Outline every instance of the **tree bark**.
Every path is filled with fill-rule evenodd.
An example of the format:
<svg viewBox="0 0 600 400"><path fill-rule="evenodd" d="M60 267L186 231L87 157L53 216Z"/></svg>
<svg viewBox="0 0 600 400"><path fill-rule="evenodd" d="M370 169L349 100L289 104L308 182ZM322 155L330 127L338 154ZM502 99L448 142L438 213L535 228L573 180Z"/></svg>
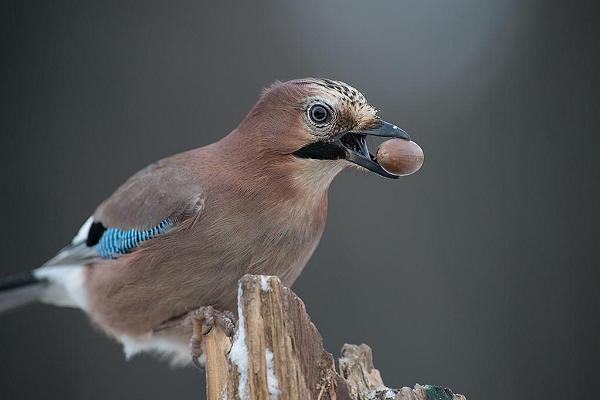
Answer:
<svg viewBox="0 0 600 400"><path fill-rule="evenodd" d="M206 359L207 396L209 400L287 400L374 400L378 399L401 400L466 400L463 396L455 395L448 389L426 385L417 385L413 388L390 389L384 385L379 372L373 365L371 350L367 345L345 345L339 361L340 369L338 374L332 355L324 350L321 336L308 315L303 302L289 289L283 286L277 277L246 275L240 280L238 295L238 323L232 343L216 325L204 339L204 347Z"/></svg>

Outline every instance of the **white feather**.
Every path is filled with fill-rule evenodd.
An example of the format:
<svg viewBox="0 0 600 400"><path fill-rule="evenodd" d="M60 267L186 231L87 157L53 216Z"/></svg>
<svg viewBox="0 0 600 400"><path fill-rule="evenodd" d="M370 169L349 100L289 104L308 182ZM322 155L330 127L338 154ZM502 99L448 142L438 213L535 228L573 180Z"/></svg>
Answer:
<svg viewBox="0 0 600 400"><path fill-rule="evenodd" d="M33 271L34 276L38 279L44 280L48 280L50 284L44 292L40 301L59 306L72 307L77 307L87 311L87 297L84 279L85 267L76 265L71 266L52 266L42 267Z"/></svg>
<svg viewBox="0 0 600 400"><path fill-rule="evenodd" d="M90 228L94 221L93 216L90 216L79 229L78 232L71 242L73 245L84 242L86 241Z"/></svg>
<svg viewBox="0 0 600 400"><path fill-rule="evenodd" d="M150 352L158 355L161 357L169 360L172 366L184 366L190 364L191 360L189 343L172 339L158 337L150 333L144 336L134 337L126 335L117 336L117 339L123 344L123 348L126 358L128 359L142 352ZM203 364L204 353L199 361Z"/></svg>

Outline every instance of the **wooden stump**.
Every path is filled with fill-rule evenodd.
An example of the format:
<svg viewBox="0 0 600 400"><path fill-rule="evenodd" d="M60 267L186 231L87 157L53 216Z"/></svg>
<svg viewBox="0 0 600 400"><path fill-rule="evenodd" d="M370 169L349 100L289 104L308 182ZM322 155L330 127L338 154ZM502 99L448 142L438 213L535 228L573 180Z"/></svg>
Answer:
<svg viewBox="0 0 600 400"><path fill-rule="evenodd" d="M331 354L324 350L321 336L308 315L303 302L289 289L283 286L277 277L246 275L240 280L238 294L238 325L232 343L217 326L204 338L206 365L207 395L209 400L287 400L373 400L378 399L401 400L464 400L463 396L453 394L450 390L433 386L416 385L414 389L392 389L385 387L378 370L373 367L371 349L365 345L345 345L340 360L340 374L336 370L334 360Z"/></svg>

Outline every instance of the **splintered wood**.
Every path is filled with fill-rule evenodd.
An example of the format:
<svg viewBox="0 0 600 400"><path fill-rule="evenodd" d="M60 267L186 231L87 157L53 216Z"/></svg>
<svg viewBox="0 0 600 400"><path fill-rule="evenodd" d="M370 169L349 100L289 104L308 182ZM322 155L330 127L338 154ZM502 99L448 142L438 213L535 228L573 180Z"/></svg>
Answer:
<svg viewBox="0 0 600 400"><path fill-rule="evenodd" d="M465 397L461 395L456 395L449 389L428 385L422 386L417 384L414 389L406 387L399 389L392 389L385 386L381 377L379 370L374 368L372 357L372 352L369 346L362 344L361 346L345 344L342 349L339 364L340 373L347 382L350 389L350 398L354 400L368 400L379 399L402 400L465 400Z"/></svg>
<svg viewBox="0 0 600 400"><path fill-rule="evenodd" d="M378 371L373 367L371 351L368 346L344 345L340 362L340 374L336 370L334 360L331 354L324 350L321 336L307 314L304 304L291 290L283 286L277 277L246 275L241 279L238 294L238 324L233 342L225 336L220 328L215 326L204 339L206 363L207 396L208 400L296 400L373 400L378 399L401 400L464 400L463 396L453 394L450 390L432 386L417 386L413 388L392 389L385 387Z"/></svg>

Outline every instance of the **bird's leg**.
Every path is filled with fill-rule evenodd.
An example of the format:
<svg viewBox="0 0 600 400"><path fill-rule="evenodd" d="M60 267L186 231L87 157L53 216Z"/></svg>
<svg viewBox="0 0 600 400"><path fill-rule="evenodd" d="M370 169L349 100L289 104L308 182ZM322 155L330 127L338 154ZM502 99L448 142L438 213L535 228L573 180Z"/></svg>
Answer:
<svg viewBox="0 0 600 400"><path fill-rule="evenodd" d="M235 317L233 313L229 311L220 311L216 310L211 306L204 306L182 315L177 316L165 321L152 330L156 334L174 329L180 329L183 327L192 327L192 336L190 340L190 352L194 365L200 368L201 366L198 360L202 353L202 343L203 337L209 333L215 325L221 327L224 333L229 337L233 336L235 328Z"/></svg>
<svg viewBox="0 0 600 400"><path fill-rule="evenodd" d="M190 342L190 351L193 363L196 367L201 368L201 366L198 360L202 353L201 345L203 336L208 335L215 325L216 325L222 328L225 334L229 337L233 336L235 327L235 318L232 312L228 311L223 312L216 310L211 306L204 306L190 313L192 328L192 336Z"/></svg>

